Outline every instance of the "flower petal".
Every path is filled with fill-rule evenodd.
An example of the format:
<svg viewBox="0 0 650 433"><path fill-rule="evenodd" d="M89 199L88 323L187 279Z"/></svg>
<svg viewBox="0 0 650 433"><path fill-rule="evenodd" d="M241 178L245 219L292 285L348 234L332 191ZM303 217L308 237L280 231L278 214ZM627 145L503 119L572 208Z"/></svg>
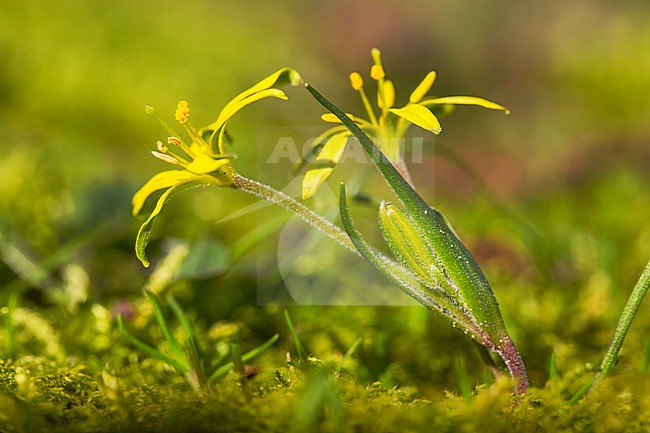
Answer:
<svg viewBox="0 0 650 433"><path fill-rule="evenodd" d="M434 83L436 78L436 71L430 71L412 93L410 96L409 101L412 103L417 103L421 101L424 97L430 90Z"/></svg>
<svg viewBox="0 0 650 433"><path fill-rule="evenodd" d="M210 130L214 131L217 130L236 113L243 108L248 105L259 100L269 97L272 97L284 100L289 99L282 90L271 88L253 94L233 104L232 102L228 104L219 115L218 120L200 130L201 134L206 130Z"/></svg>
<svg viewBox="0 0 650 433"><path fill-rule="evenodd" d="M142 225L138 233L135 244L136 255L145 267L149 267L150 262L146 254L146 248L149 242L151 231L157 217L171 198L180 193L193 188L212 186L220 186L217 180L211 176L200 176L192 175L192 177L175 184L164 193L159 199L153 211L149 217Z"/></svg>
<svg viewBox="0 0 650 433"><path fill-rule="evenodd" d="M314 158L314 153L316 148L323 145L328 141L330 137L338 133L343 132L348 130L344 125L340 125L328 129L312 141L308 149L305 150L298 161L293 165L291 172L293 176L302 169L307 163L311 162Z"/></svg>
<svg viewBox="0 0 650 433"><path fill-rule="evenodd" d="M443 104L456 105L472 105L479 106L490 109L504 111L507 116L511 112L505 107L485 99L476 97L466 96L450 96L448 97L442 97L423 101L419 104L426 106Z"/></svg>
<svg viewBox="0 0 650 433"><path fill-rule="evenodd" d="M211 130L217 130L233 115L243 107L264 97L277 97L281 99L287 99L286 95L280 91L272 92L268 93L261 97L245 102L249 98L258 93L270 90L275 86L282 86L288 84L296 87L301 81L301 76L296 70L289 68L282 68L259 82L250 88L241 93L231 100L224 108L220 114L218 119L210 125L202 129L201 131L208 129Z"/></svg>
<svg viewBox="0 0 650 433"><path fill-rule="evenodd" d="M132 199L133 215L138 215L148 197L156 191L168 188L179 182L197 176L185 170L167 170L159 173L155 175L143 186L135 194Z"/></svg>
<svg viewBox="0 0 650 433"><path fill-rule="evenodd" d="M201 153L189 164L187 166L187 170L193 173L201 175L211 173L215 171L220 167L229 162L227 158L215 159L205 154Z"/></svg>
<svg viewBox="0 0 650 433"><path fill-rule="evenodd" d="M335 165L340 161L346 146L350 133L346 131L334 135L329 139L323 147L320 153L304 177L302 185L302 199L305 200L316 194L315 193L331 174Z"/></svg>
<svg viewBox="0 0 650 433"><path fill-rule="evenodd" d="M409 104L404 107L397 109L390 109L390 112L393 113L422 128L432 132L437 135L441 132L441 126L435 115L427 108L419 104Z"/></svg>
<svg viewBox="0 0 650 433"><path fill-rule="evenodd" d="M341 121L338 118L331 113L326 113L321 116L322 120L329 123L339 123L340 125ZM351 113L346 113L346 115L352 119L354 121L358 123L357 120L354 115L350 114Z"/></svg>

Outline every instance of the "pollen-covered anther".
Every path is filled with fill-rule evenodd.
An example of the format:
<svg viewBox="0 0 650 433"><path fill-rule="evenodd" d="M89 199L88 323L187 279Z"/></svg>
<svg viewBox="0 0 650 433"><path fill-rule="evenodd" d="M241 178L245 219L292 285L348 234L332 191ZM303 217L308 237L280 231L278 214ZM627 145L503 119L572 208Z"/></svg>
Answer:
<svg viewBox="0 0 650 433"><path fill-rule="evenodd" d="M385 77L385 72L382 66L376 64L372 66L370 76L375 80L379 80Z"/></svg>
<svg viewBox="0 0 650 433"><path fill-rule="evenodd" d="M183 100L178 103L178 105L177 109L175 113L175 117L178 122L182 124L186 123L189 119L190 115L190 110L187 101Z"/></svg>
<svg viewBox="0 0 650 433"><path fill-rule="evenodd" d="M355 72L352 72L349 77L351 84L354 90L360 90L363 86L364 84L363 79L359 73Z"/></svg>
<svg viewBox="0 0 650 433"><path fill-rule="evenodd" d="M179 138L173 136L169 136L167 140L169 145L172 145L180 147L181 146L181 142Z"/></svg>
<svg viewBox="0 0 650 433"><path fill-rule="evenodd" d="M156 143L157 149L162 153L167 153L168 149L168 148L162 141L158 140Z"/></svg>
<svg viewBox="0 0 650 433"><path fill-rule="evenodd" d="M152 155L157 158L161 160L171 164L178 165L179 161L175 158L169 155L155 151L151 151Z"/></svg>

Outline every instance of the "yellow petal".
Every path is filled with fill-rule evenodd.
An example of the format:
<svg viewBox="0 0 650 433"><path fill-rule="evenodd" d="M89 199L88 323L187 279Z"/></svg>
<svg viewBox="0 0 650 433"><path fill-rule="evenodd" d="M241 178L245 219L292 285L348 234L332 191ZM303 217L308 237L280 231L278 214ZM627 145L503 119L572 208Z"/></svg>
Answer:
<svg viewBox="0 0 650 433"><path fill-rule="evenodd" d="M326 113L321 116L322 120L329 123L341 123L340 119L333 114L331 113ZM345 113L349 118L356 122L357 120L354 115L353 115L349 113Z"/></svg>
<svg viewBox="0 0 650 433"><path fill-rule="evenodd" d="M472 105L479 106L490 109L504 111L508 116L511 112L505 107L482 98L467 96L450 96L448 97L444 97L426 100L421 102L421 105L427 106L432 105L446 104L453 105Z"/></svg>
<svg viewBox="0 0 650 433"><path fill-rule="evenodd" d="M224 158L220 159L215 159L205 154L200 153L190 164L187 165L187 170L191 172L199 175L211 173L215 171L220 167L229 162L229 160Z"/></svg>
<svg viewBox="0 0 650 433"><path fill-rule="evenodd" d="M202 128L201 133L206 130L210 130L214 131L217 130L236 113L243 108L248 105L259 100L269 97L272 97L284 100L289 99L282 90L271 88L270 89L262 90L232 104L232 100L224 109L220 114L218 120L204 128Z"/></svg>
<svg viewBox="0 0 650 433"><path fill-rule="evenodd" d="M207 130L216 130L233 115L242 108L252 102L262 99L261 97L251 100L246 103L243 103L256 94L263 92L275 86L281 86L289 84L296 87L301 81L300 75L296 70L289 68L282 68L259 82L250 88L241 93L231 100L224 108L217 121L206 127L202 128L201 132ZM288 99L283 92L277 93L270 92L263 97L277 97L281 99Z"/></svg>
<svg viewBox="0 0 650 433"><path fill-rule="evenodd" d="M199 176L194 175L184 180L178 182L171 186L159 199L154 209L149 217L140 228L136 238L135 247L136 255L145 267L149 266L150 262L146 254L146 248L149 242L151 231L155 221L171 198L180 193L187 190L200 187L213 186L220 186L217 180L212 176Z"/></svg>
<svg viewBox="0 0 650 433"><path fill-rule="evenodd" d="M391 109L390 112L395 114L414 124L432 132L437 135L441 132L441 127L439 121L432 112L422 105L416 104L409 104L404 107L397 109Z"/></svg>
<svg viewBox="0 0 650 433"><path fill-rule="evenodd" d="M231 104L234 104L244 99L253 94L270 88L276 86L282 86L288 84L295 86L299 85L301 81L300 75L296 70L289 68L282 68L259 82L250 88L241 93L232 100L226 107Z"/></svg>
<svg viewBox="0 0 650 433"><path fill-rule="evenodd" d="M412 103L416 103L420 102L429 91L433 85L435 81L436 77L436 72L431 70L425 77L422 81L411 94L409 100Z"/></svg>
<svg viewBox="0 0 650 433"><path fill-rule="evenodd" d="M195 177L195 174L189 172L184 170L167 170L159 173L155 175L136 192L132 199L133 215L137 215L139 213L148 197L155 192L159 190L168 188L181 181Z"/></svg>
<svg viewBox="0 0 650 433"><path fill-rule="evenodd" d="M302 199L305 200L313 196L320 186L324 183L340 160L344 152L350 133L347 131L332 136L323 147L320 153L304 177L302 185Z"/></svg>

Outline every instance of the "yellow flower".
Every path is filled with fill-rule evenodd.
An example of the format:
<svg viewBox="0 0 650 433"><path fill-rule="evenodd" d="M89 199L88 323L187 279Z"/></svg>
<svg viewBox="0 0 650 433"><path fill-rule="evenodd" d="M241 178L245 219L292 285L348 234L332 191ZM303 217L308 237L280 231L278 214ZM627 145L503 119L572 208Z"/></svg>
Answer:
<svg viewBox="0 0 650 433"><path fill-rule="evenodd" d="M350 82L353 89L359 93L367 114L367 120L353 115L349 115L374 141L391 162L409 179L408 171L404 162L403 137L411 124L418 126L437 135L443 130L434 111L447 110L456 105L473 105L510 113L505 107L481 98L469 96L453 96L424 99L436 81L436 71L429 72L411 94L407 104L399 108L394 108L395 100L395 89L392 81L387 79L379 50L375 48L371 52L374 63L370 72L371 78L377 82L377 105L380 111L377 115L364 89L363 79L359 73L355 72L350 75ZM340 162L350 135L349 131L344 126L340 125L327 130L314 141L314 147L322 146L315 160L311 164L303 180L302 198L306 199L312 196L331 174L335 166ZM323 121L334 123L341 123L334 115L329 113L322 116Z"/></svg>
<svg viewBox="0 0 650 433"><path fill-rule="evenodd" d="M231 100L220 113L216 121L200 129L196 128L190 120L190 109L187 101L180 101L175 114L176 119L183 127L191 141L187 142L160 118L152 107L145 107L146 112L154 117L169 134L167 145L159 141L157 145L157 151L151 151L155 157L180 168L161 172L153 176L134 196L132 201L133 215L138 215L149 197L156 191L166 190L159 199L154 209L140 229L136 241L136 254L146 268L150 263L145 252L154 222L170 198L179 193L188 189L206 186L231 187L237 173L232 162L235 156L226 152L225 134L226 124L233 115L249 104L268 97L278 98L284 100L288 99L285 93L277 87L287 84L298 85L302 80L297 71L289 68L282 68Z"/></svg>

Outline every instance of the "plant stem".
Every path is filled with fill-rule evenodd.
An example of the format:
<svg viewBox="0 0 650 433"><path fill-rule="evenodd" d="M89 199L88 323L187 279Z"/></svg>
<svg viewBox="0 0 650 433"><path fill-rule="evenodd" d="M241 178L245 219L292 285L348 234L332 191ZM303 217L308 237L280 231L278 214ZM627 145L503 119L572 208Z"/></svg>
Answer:
<svg viewBox="0 0 650 433"><path fill-rule="evenodd" d="M600 371L596 376L591 387L592 390L597 384L603 380L616 364L617 357L633 319L644 297L650 286L650 260L646 266L639 280L633 290L620 318L607 352L604 357L600 367Z"/></svg>
<svg viewBox="0 0 650 433"><path fill-rule="evenodd" d="M244 177L240 175L236 175L233 182L234 184L233 188L239 190L252 194L276 204L292 212L300 217L314 228L322 232L345 248L357 255L359 255L358 251L350 240L347 234L343 230L286 194L273 188L270 186Z"/></svg>
<svg viewBox="0 0 650 433"><path fill-rule="evenodd" d="M517 394L523 394L527 393L529 385L527 373L524 362L514 346L514 344L510 338L506 338L501 342L499 347L496 351L501 357L506 365L510 374L514 380Z"/></svg>

